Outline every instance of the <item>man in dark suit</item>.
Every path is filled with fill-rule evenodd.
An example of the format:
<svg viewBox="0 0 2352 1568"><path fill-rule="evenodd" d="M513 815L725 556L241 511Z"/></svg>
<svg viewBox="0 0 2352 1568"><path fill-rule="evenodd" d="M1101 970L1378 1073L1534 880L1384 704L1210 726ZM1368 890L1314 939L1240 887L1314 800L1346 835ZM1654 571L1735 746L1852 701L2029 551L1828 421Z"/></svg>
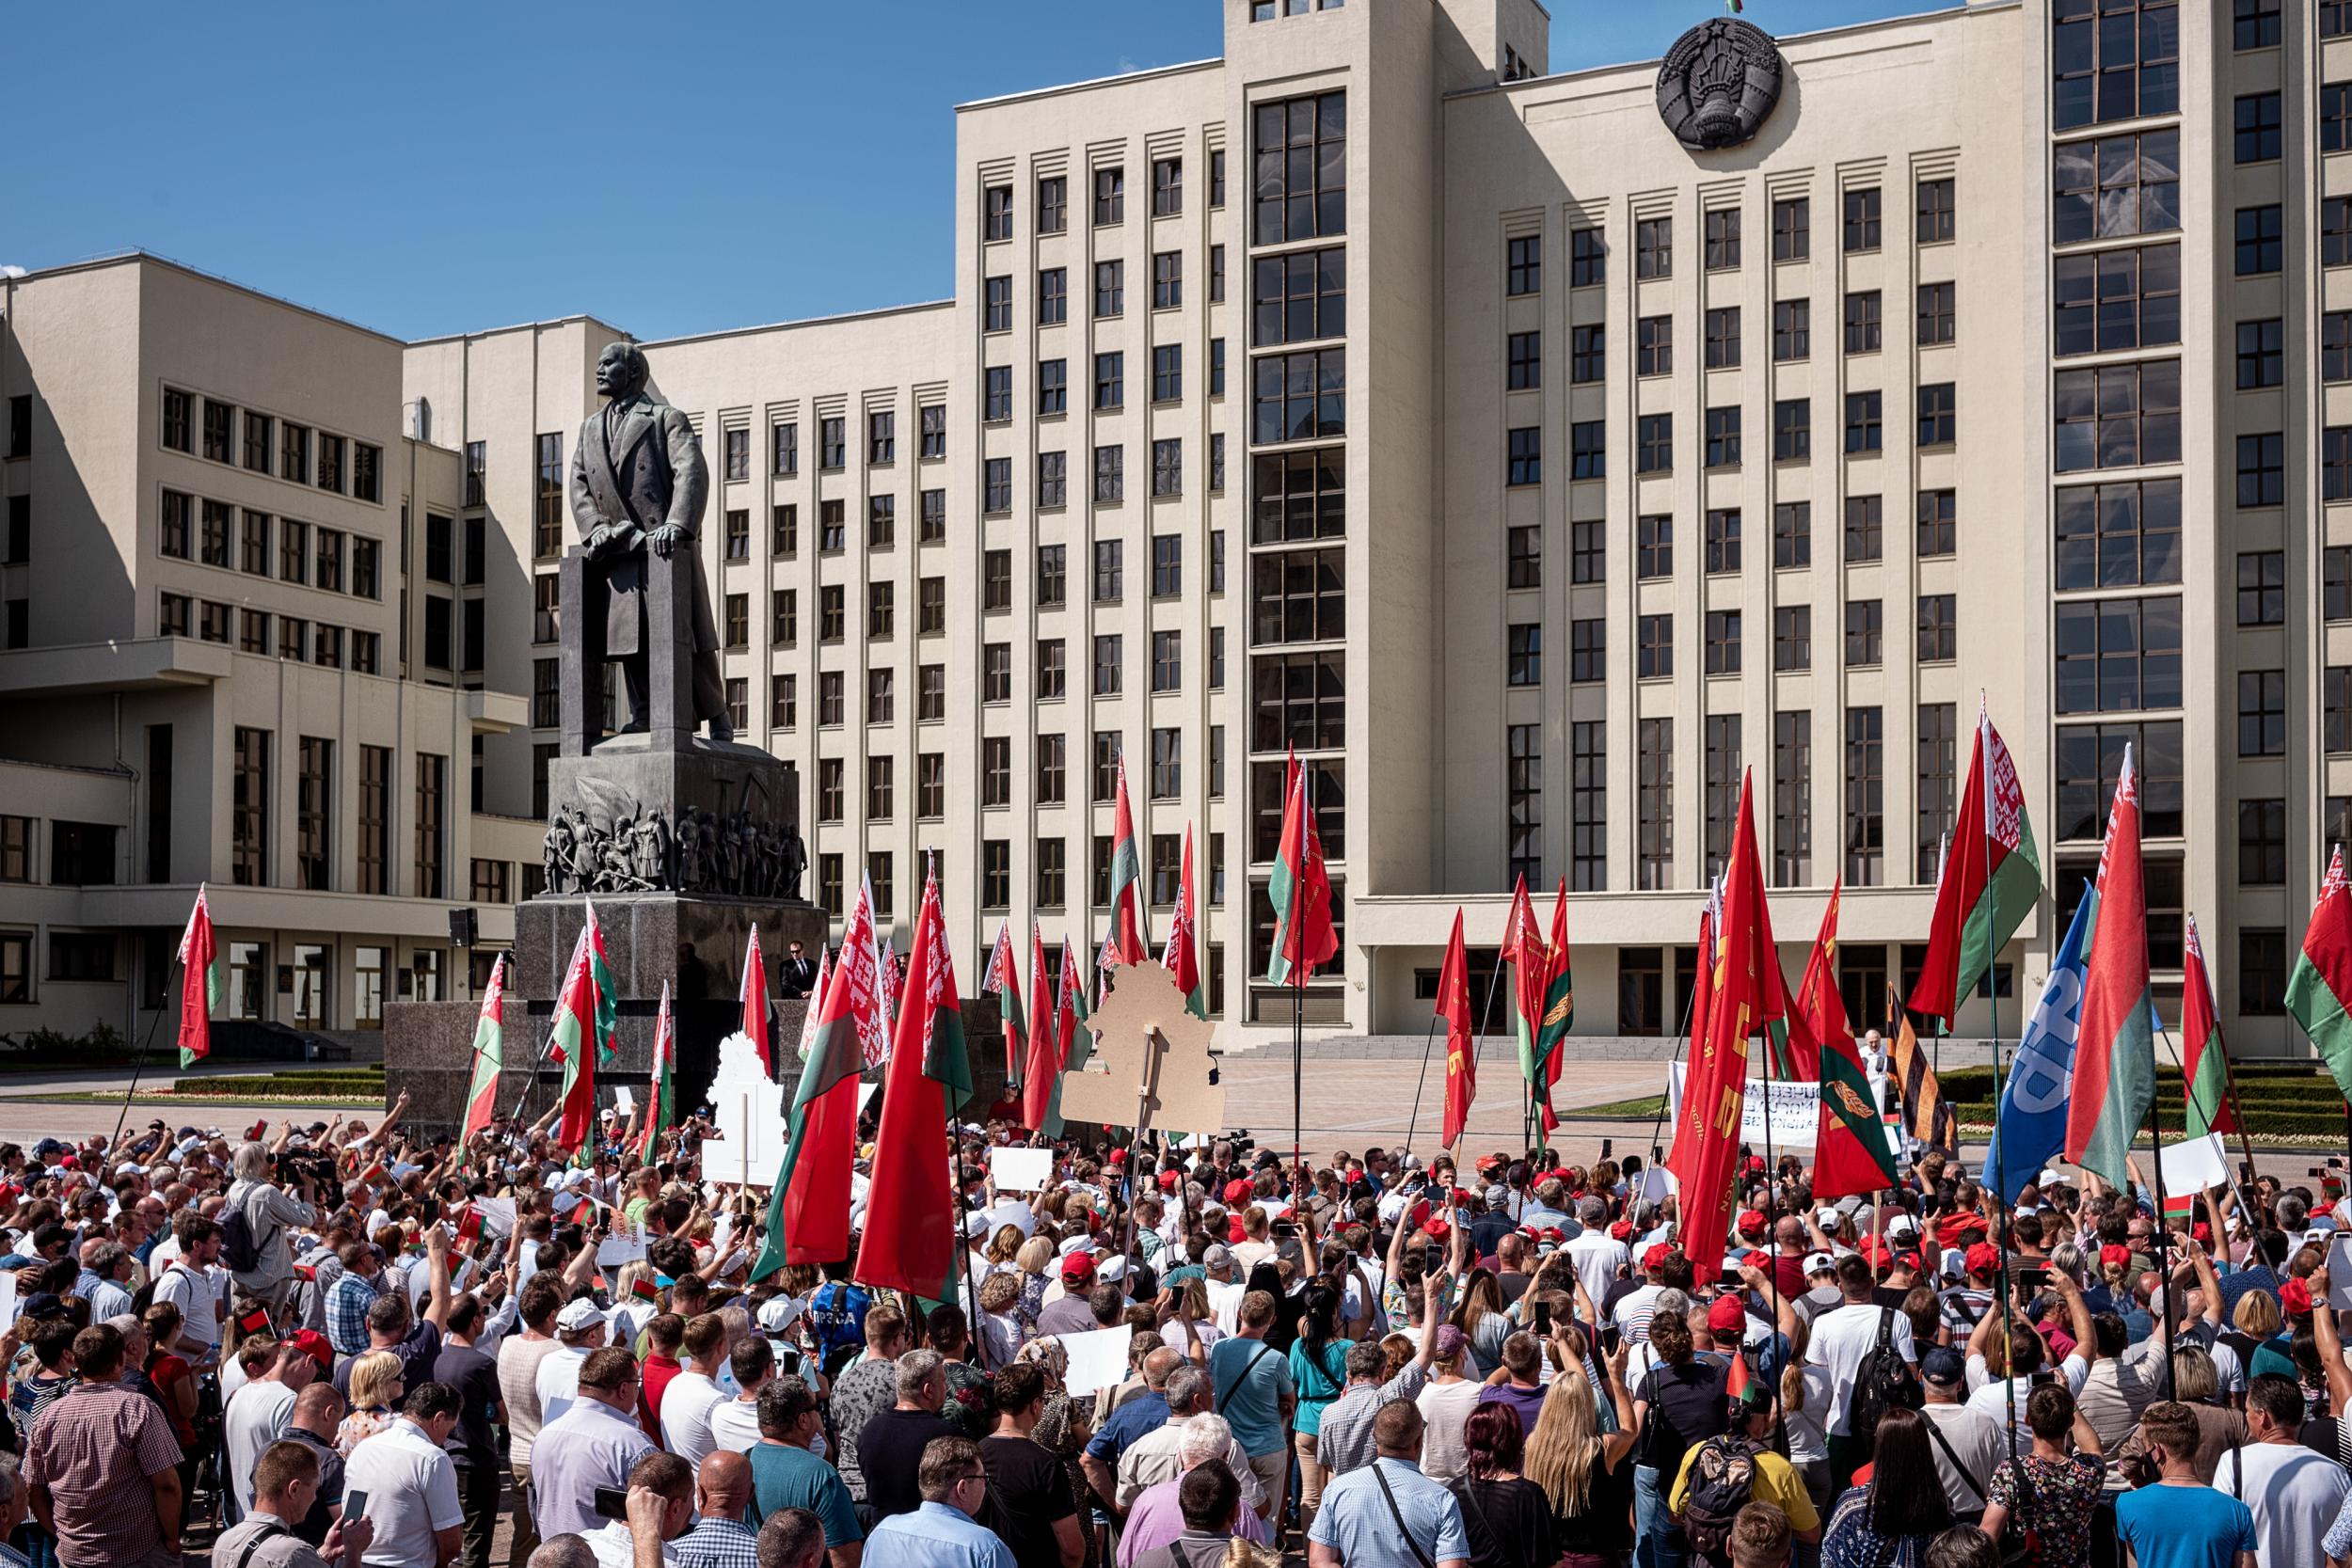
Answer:
<svg viewBox="0 0 2352 1568"><path fill-rule="evenodd" d="M678 547L692 553L710 483L697 436L686 414L645 394L648 364L637 345L623 341L607 345L596 365L597 388L610 402L583 423L575 445L569 483L569 502L585 551L606 591L605 657L622 663L630 711L625 734L650 727L647 550L665 560ZM715 624L704 573L693 570L691 623L694 721L707 721L712 739L730 740Z"/></svg>
<svg viewBox="0 0 2352 1568"><path fill-rule="evenodd" d="M803 942L795 939L788 943L788 955L782 965L781 974L782 996L787 999L807 998L817 980L818 967L816 961L804 956Z"/></svg>

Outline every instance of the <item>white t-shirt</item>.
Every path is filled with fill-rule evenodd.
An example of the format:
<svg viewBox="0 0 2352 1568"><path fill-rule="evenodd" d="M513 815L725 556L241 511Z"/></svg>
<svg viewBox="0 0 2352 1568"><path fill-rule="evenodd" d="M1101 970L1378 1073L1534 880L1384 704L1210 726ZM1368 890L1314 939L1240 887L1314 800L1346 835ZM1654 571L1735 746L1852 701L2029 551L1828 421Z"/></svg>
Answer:
<svg viewBox="0 0 2352 1568"><path fill-rule="evenodd" d="M1976 1513L1984 1508L1994 1468L2007 1456L2003 1423L1965 1405L1929 1403L1923 1406L1921 1413L1934 1426L1951 1450L1950 1457L1931 1438L1931 1448L1949 1505L1956 1514ZM1974 1491L1952 1463L1955 1456L1975 1485Z"/></svg>
<svg viewBox="0 0 2352 1568"><path fill-rule="evenodd" d="M1967 1407L1984 1414L2006 1432L2010 1387L2015 1389L2015 1403L2022 1423L2033 1385L2032 1376L2021 1376L2003 1382L1991 1381L1987 1363L1983 1355L1970 1355L1966 1362L1968 1383L1972 1391L1964 1402ZM2078 1354L2067 1356L2056 1370L2063 1379L2070 1394L2079 1396L2089 1376L2090 1365L2085 1356Z"/></svg>
<svg viewBox="0 0 2352 1568"><path fill-rule="evenodd" d="M2352 1481L2340 1463L2297 1444L2249 1443L2221 1456L2213 1483L2217 1491L2241 1497L2253 1513L2259 1568L2304 1568L2328 1560L2321 1543L2336 1518Z"/></svg>
<svg viewBox="0 0 2352 1568"><path fill-rule="evenodd" d="M1615 1281L1617 1268L1630 1263L1630 1248L1609 1233L1605 1227L1587 1227L1578 1235L1563 1243L1562 1250L1568 1254L1577 1274L1594 1303L1599 1303Z"/></svg>
<svg viewBox="0 0 2352 1568"><path fill-rule="evenodd" d="M708 1427L714 1451L747 1453L760 1441L756 1402L735 1398L723 1401L709 1409Z"/></svg>
<svg viewBox="0 0 2352 1568"><path fill-rule="evenodd" d="M158 1278L152 1299L172 1303L183 1314L183 1335L185 1341L209 1353L219 1343L219 1290L210 1278L175 1260Z"/></svg>
<svg viewBox="0 0 2352 1568"><path fill-rule="evenodd" d="M1917 1358L1909 1318L1892 1308L1876 1308L1867 1304L1851 1304L1815 1319L1807 1354L1807 1364L1826 1369L1832 1390L1826 1430L1831 1436L1849 1435L1851 1396L1860 1362L1876 1348L1883 1312L1892 1323L1892 1346L1904 1360L1915 1367Z"/></svg>
<svg viewBox="0 0 2352 1568"><path fill-rule="evenodd" d="M248 1515L254 1508L254 1467L262 1451L285 1433L296 1401L296 1391L280 1382L246 1383L226 1403L223 1413L223 1445L239 1508Z"/></svg>
<svg viewBox="0 0 2352 1568"><path fill-rule="evenodd" d="M1611 1320L1624 1340L1636 1344L1645 1342L1648 1325L1657 1298L1662 1293L1662 1287L1653 1284L1645 1284L1629 1292L1617 1302L1611 1312Z"/></svg>
<svg viewBox="0 0 2352 1568"><path fill-rule="evenodd" d="M1230 1336L1238 1333L1237 1316L1240 1303L1247 1291L1243 1284L1222 1284L1210 1279L1204 1283L1213 1316L1221 1334Z"/></svg>
<svg viewBox="0 0 2352 1568"><path fill-rule="evenodd" d="M404 1568L436 1560L435 1533L458 1527L463 1521L453 1460L413 1422L403 1416L380 1433L358 1443L345 1464L345 1496L363 1491L367 1496L366 1516L374 1524L374 1538L361 1560L371 1568Z"/></svg>
<svg viewBox="0 0 2352 1568"><path fill-rule="evenodd" d="M540 1361L534 1376L534 1387L540 1406L540 1426L543 1431L578 1400L580 1370L591 1352L586 1348L559 1345Z"/></svg>
<svg viewBox="0 0 2352 1568"><path fill-rule="evenodd" d="M714 1406L728 1398L712 1377L691 1370L676 1372L663 1389L659 1415L664 1448L697 1468L712 1448L711 1412Z"/></svg>

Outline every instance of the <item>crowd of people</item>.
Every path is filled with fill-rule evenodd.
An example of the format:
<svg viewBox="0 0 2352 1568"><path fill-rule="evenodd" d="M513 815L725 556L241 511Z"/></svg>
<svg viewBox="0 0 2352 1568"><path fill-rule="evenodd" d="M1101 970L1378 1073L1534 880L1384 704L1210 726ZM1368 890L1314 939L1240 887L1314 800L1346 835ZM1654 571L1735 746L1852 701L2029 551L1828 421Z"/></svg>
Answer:
<svg viewBox="0 0 2352 1568"><path fill-rule="evenodd" d="M1057 1143L1041 1191L1000 1190L991 1150L1041 1145L998 1108L956 1134L965 1263L944 1301L866 1289L844 1263L789 1264L754 1280L765 1195L705 1177L699 1117L659 1138L648 1164L616 1119L570 1159L536 1126L498 1125L469 1148L406 1129L405 1101L368 1122L173 1130L0 1148L8 1383L0 1460L0 1551L36 1568L167 1564L207 1543L215 1568L1256 1568L1293 1553L1315 1568L2312 1568L2352 1561L2352 1388L2327 1251L2352 1209L2270 1178L2201 1195L2186 1213L2051 1170L2008 1204L1933 1151L1873 1201L1816 1202L1801 1160L1743 1157L1732 1246L1702 1260L1680 1248L1672 1184L1636 1157L1576 1165L1543 1148L1419 1159L1373 1148L1297 1165L1242 1138L1136 1149L1095 1131Z"/></svg>

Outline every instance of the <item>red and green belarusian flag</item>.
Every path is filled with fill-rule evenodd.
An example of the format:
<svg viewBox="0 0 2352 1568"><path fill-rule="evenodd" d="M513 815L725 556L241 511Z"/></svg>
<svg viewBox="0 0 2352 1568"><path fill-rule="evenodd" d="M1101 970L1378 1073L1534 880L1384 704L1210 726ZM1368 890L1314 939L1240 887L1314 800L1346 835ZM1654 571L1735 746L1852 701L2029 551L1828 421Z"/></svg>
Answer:
<svg viewBox="0 0 2352 1568"><path fill-rule="evenodd" d="M1727 1231L1747 1078L1749 1041L1785 1010L1753 819L1752 774L1743 774L1732 849L1723 875L1722 906L1711 971L1700 981L1707 996L1707 1035L1692 1057L1668 1165L1679 1179L1683 1221L1680 1243L1700 1284L1710 1283L1720 1275Z"/></svg>
<svg viewBox="0 0 2352 1568"><path fill-rule="evenodd" d="M1139 851L1131 812L1122 752L1117 760L1115 814L1111 868L1111 918L1110 942L1120 964L1140 963L1150 958L1139 911L1141 887Z"/></svg>
<svg viewBox="0 0 2352 1568"><path fill-rule="evenodd" d="M950 1293L961 1241L961 1211L948 1157L952 1119L971 1095L972 1080L955 975L946 936L934 870L928 879L911 945L874 1153L861 1244L852 1278L870 1287L900 1290L923 1300L941 1301Z"/></svg>
<svg viewBox="0 0 2352 1568"><path fill-rule="evenodd" d="M178 1038L183 1070L210 1054L209 1015L217 1005L220 990L218 958L209 909L206 884L200 884L177 956L183 971Z"/></svg>
<svg viewBox="0 0 2352 1568"><path fill-rule="evenodd" d="M1185 1009L1203 1021L1208 1018L1202 976L1196 955L1194 900L1193 850L1191 825L1187 823L1183 851L1178 900L1161 960L1185 996Z"/></svg>
<svg viewBox="0 0 2352 1568"><path fill-rule="evenodd" d="M641 1164L654 1164L660 1139L675 1119L675 1045L671 982L665 979L657 1012L647 1099L641 1114L643 1120L636 1154Z"/></svg>
<svg viewBox="0 0 2352 1568"><path fill-rule="evenodd" d="M1051 1138L1061 1137L1065 1125L1059 1111L1062 1076L1084 1066L1091 1053L1092 1035L1084 1025L1090 1013L1085 980L1078 964L1075 950L1066 936L1061 951L1053 1018L1059 1059L1039 1130Z"/></svg>
<svg viewBox="0 0 2352 1568"><path fill-rule="evenodd" d="M1441 1145L1451 1150L1462 1135L1475 1093L1476 1042L1472 1034L1462 911L1459 907L1438 978L1435 1014L1446 1023L1447 1065Z"/></svg>
<svg viewBox="0 0 2352 1568"><path fill-rule="evenodd" d="M614 1053L613 1031L617 1019L617 988L608 964L593 904L589 904L557 1003L549 1053L564 1068L561 1120L557 1143L568 1152L578 1152L592 1139L596 1119L596 1067Z"/></svg>
<svg viewBox="0 0 2352 1568"><path fill-rule="evenodd" d="M1895 1158L1846 1014L1836 971L1836 935L1842 890L1842 875L1836 882L1794 1002L1793 1011L1804 1021L1806 1034L1818 1043L1818 1071L1821 1107L1817 1125L1814 1192L1822 1198L1871 1193L1899 1185Z"/></svg>
<svg viewBox="0 0 2352 1568"><path fill-rule="evenodd" d="M813 1052L834 967L832 950L820 940L818 965L815 979L805 998L801 1037L796 1048L796 1059L803 1063Z"/></svg>
<svg viewBox="0 0 2352 1568"><path fill-rule="evenodd" d="M886 1060L895 1037L897 1006L903 984L903 973L890 936L883 932L877 920L876 963L879 1030L879 1040L869 1039L866 1044L866 1067L877 1067ZM869 874L866 879L867 902L872 903Z"/></svg>
<svg viewBox="0 0 2352 1568"><path fill-rule="evenodd" d="M1055 1002L1054 987L1048 974L1041 929L1033 920L1028 967L1028 995L1031 1017L1028 1022L1026 1054L1022 1079L1021 1125L1036 1130L1044 1130L1057 1106L1065 1035Z"/></svg>
<svg viewBox="0 0 2352 1568"><path fill-rule="evenodd" d="M2193 1141L2209 1133L2236 1132L2236 1119L2231 1105L2227 1050L2220 1031L2197 924L2193 915L2186 919L2182 1027L2185 1096L2185 1137Z"/></svg>
<svg viewBox="0 0 2352 1568"><path fill-rule="evenodd" d="M474 1137L488 1128L496 1114L496 1101L503 1061L501 1012L506 974L506 955L501 954L496 960L479 1009L476 1034L472 1042L473 1066L459 1143L461 1149L470 1145Z"/></svg>
<svg viewBox="0 0 2352 1568"><path fill-rule="evenodd" d="M2147 904L2140 847L2140 815L2132 747L2127 743L2110 809L2105 844L2091 896L2097 901L2085 974L2063 1150L2067 1159L2122 1191L2129 1180L2127 1163L2135 1137L2149 1117L2154 1093L2153 1017L2146 931Z"/></svg>
<svg viewBox="0 0 2352 1568"><path fill-rule="evenodd" d="M1995 957L2039 901L2042 873L2022 788L2011 756L1980 705L1979 720L1953 835L1937 887L1927 958L1908 1002L1910 1009L1952 1022L1960 1001L1979 984Z"/></svg>
<svg viewBox="0 0 2352 1568"><path fill-rule="evenodd" d="M764 963L755 922L750 930L739 992L741 1032L754 1043L763 1072L772 1082L776 1080L776 1069L771 1041L771 1028Z"/></svg>
<svg viewBox="0 0 2352 1568"><path fill-rule="evenodd" d="M849 1215L858 1109L857 1089L865 1056L864 1037L873 1031L878 1015L878 968L869 894L863 884L845 926L839 958L809 1009L800 1078L788 1117L788 1138L767 1208L762 1248L749 1275L755 1281L788 1264L831 1264L848 1259Z"/></svg>
<svg viewBox="0 0 2352 1568"><path fill-rule="evenodd" d="M1284 815L1268 892L1276 923L1266 978L1271 985L1304 984L1318 967L1336 956L1338 943L1330 916L1331 892L1312 805L1307 792L1307 771L1293 752L1288 756Z"/></svg>
<svg viewBox="0 0 2352 1568"><path fill-rule="evenodd" d="M1552 1092L1565 1066L1564 1043L1573 1022L1573 985L1565 927L1565 877L1558 884L1545 959L1535 1041L1535 1056L1542 1065L1542 1078L1535 1089L1541 1102L1541 1128L1546 1133L1560 1125L1552 1102Z"/></svg>
<svg viewBox="0 0 2352 1568"><path fill-rule="evenodd" d="M1007 1096L1019 1096L1023 1090L1025 1041L1028 1032L1010 940L1009 920L1002 922L989 958L981 990L983 995L993 992L998 996L1004 1046Z"/></svg>
<svg viewBox="0 0 2352 1568"><path fill-rule="evenodd" d="M2298 962L2285 988L2285 1004L2348 1099L2352 1101L2352 1015L2347 1014L2347 1003L2352 1003L2352 882L2347 881L2342 847L2338 845L2309 921Z"/></svg>

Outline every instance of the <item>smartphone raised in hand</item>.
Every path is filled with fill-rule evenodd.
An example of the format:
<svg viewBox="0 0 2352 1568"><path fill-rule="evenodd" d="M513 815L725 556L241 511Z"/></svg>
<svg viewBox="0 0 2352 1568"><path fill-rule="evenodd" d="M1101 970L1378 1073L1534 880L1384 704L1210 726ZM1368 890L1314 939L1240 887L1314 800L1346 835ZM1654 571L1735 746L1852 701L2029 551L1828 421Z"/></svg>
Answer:
<svg viewBox="0 0 2352 1568"><path fill-rule="evenodd" d="M628 1516L628 1494L626 1489L608 1486L598 1486L594 1489L593 1511L596 1516L626 1523Z"/></svg>

